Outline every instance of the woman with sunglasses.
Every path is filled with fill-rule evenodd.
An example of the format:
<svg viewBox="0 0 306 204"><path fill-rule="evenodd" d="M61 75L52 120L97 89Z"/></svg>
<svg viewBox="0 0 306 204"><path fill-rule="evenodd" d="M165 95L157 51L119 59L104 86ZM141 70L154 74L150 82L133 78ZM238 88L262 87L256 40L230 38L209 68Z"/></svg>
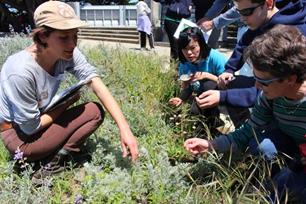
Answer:
<svg viewBox="0 0 306 204"><path fill-rule="evenodd" d="M72 98L60 106L50 111L44 111L59 88L61 82L65 79L65 75L69 73L73 75L79 80L89 80L89 86L118 125L122 150L125 158L130 152L132 160L136 160L138 152L136 139L132 133L127 122L115 100L100 78L95 67L89 64L80 50L76 48L78 29L87 25L77 17L74 11L68 4L58 1L48 1L40 5L35 11L34 16L36 28L33 32L33 44L21 51L10 56L3 65L0 77L0 123L1 137L4 144L11 154L22 153L28 162L35 162L39 170L33 175L40 177L60 171L67 161L66 159L74 159L80 153L82 145L86 140L101 124L104 118L104 110L101 104L96 102L88 102L68 108L78 100L78 96Z"/></svg>
<svg viewBox="0 0 306 204"><path fill-rule="evenodd" d="M214 149L219 152L225 152L231 150L239 150L243 152L249 146L249 153L256 155L261 155L269 161L277 157L282 158L282 155L286 155L284 159L289 168L285 168L277 172L278 167L272 169L272 178L276 188L268 189L271 193L272 203L279 203L274 199L286 199L288 195L293 196L288 198L296 201L296 203L304 203L306 196L306 90L306 38L296 27L292 26L277 25L265 34L255 39L245 52L245 57L250 65L253 69L256 82L256 87L262 91L252 112L250 119L238 129L228 135L222 135L210 141L204 139L194 138L186 140L184 145L187 150L193 154L203 153ZM279 201L283 204L285 200ZM277 194L277 198L275 195L275 189Z"/></svg>
<svg viewBox="0 0 306 204"><path fill-rule="evenodd" d="M218 51L209 47L206 43L204 38L203 33L198 27L188 27L181 32L178 39L179 53L179 58L180 62L179 67L179 77L182 82L182 89L181 93L179 97L171 98L169 101L170 105L179 106L185 101L189 99L193 92L198 95L205 91L217 88L217 78L224 70L224 66L226 62L226 59L224 55ZM192 113L199 114L204 113L208 117L218 117L219 112L217 108L209 109L201 111L194 102L191 109Z"/></svg>
<svg viewBox="0 0 306 204"><path fill-rule="evenodd" d="M248 30L243 35L241 39L237 44L231 56L225 66L225 72L218 77L218 85L224 90L205 92L197 98L198 105L202 108L206 108L219 105L220 104L238 107L253 107L259 92L254 83L254 77L244 77L242 82L241 77L234 76L235 73L240 70L245 63L243 56L244 50L251 44L255 37L262 35L278 24L291 25L296 25L304 36L306 33L306 17L305 1L301 0L291 1L282 1L287 3L283 5L278 1L278 6L283 7L280 9L276 8L276 0L234 0L235 7L240 14L242 21L248 26ZM245 86L246 82L250 85Z"/></svg>

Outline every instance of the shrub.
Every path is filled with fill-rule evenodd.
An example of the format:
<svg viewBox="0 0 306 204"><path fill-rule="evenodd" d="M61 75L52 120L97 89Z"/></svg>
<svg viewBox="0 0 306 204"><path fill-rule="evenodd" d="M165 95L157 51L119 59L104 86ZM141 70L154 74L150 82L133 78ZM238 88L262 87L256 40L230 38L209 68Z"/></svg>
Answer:
<svg viewBox="0 0 306 204"><path fill-rule="evenodd" d="M261 186L251 193L247 190L256 188L250 181L250 169L249 164L259 164L254 161L239 161L232 165L232 159L226 159L224 163L222 155L212 154L194 158L192 163L185 163L179 158L190 157L181 146L184 138L199 134L192 127L195 121L202 121L198 118L187 118L184 106L180 116L180 125L171 124L168 116L176 112L167 106L167 100L176 93L178 88L174 76L176 75L174 67L167 71L164 66L168 59L157 56L147 56L121 49L110 49L103 46L91 48L82 48L89 61L98 68L105 83L109 88L122 108L134 134L138 137L140 156L136 164L132 165L128 159L122 159L119 141L119 132L113 121L107 117L102 125L87 141L86 146L93 155L92 163L86 163L83 168L72 170L51 178L40 188L33 186L30 180L31 169L18 175L13 172L13 163L8 160L8 154L3 145L0 146L0 203L144 203L233 203L251 203L266 202ZM0 40L0 65L8 55L29 44L29 40L21 37L5 38ZM81 101L97 100L91 91L84 91ZM74 80L71 76L61 88L69 86Z"/></svg>

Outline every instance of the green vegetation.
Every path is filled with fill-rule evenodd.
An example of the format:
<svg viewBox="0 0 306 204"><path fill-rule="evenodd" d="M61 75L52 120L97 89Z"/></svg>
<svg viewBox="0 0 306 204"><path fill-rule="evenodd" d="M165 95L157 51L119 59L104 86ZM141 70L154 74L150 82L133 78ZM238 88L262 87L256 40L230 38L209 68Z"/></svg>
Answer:
<svg viewBox="0 0 306 204"><path fill-rule="evenodd" d="M13 170L13 162L9 160L9 156L4 146L0 142L0 203L145 203L183 203L266 203L264 190L261 180L255 179L254 174L260 179L265 174L267 166L261 160L250 157L241 159L240 155L207 154L201 157L193 157L184 150L182 146L184 139L188 137L211 135L202 118L188 116L188 104L177 110L168 107L167 102L170 97L174 96L178 89L175 79L175 68L173 67L168 71L164 71L164 65L167 59L158 56L150 57L119 49L108 49L102 46L83 50L89 61L99 68L104 81L119 103L134 133L138 138L140 157L136 164L132 165L128 160L121 157L118 129L108 115L101 127L90 138L86 145L93 156L92 163L87 163L81 168L70 170L48 179L42 187L36 188L31 182L30 177L31 169L18 175ZM13 39L0 39L0 65L4 62L5 58L31 42L29 39L17 37ZM85 91L81 100L97 100L90 91ZM66 85L73 83L73 79L69 78Z"/></svg>

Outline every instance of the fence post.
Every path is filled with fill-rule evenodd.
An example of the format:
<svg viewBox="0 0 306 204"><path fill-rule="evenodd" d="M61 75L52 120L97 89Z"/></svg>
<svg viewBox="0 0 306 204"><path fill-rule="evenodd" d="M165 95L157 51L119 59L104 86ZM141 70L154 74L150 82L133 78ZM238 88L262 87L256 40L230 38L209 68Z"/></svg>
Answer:
<svg viewBox="0 0 306 204"><path fill-rule="evenodd" d="M137 17L136 12L136 6L119 5L117 6L87 6L80 8L80 11L79 11L81 19L87 21L90 25L94 27L99 26L114 26L125 27L136 26Z"/></svg>
<svg viewBox="0 0 306 204"><path fill-rule="evenodd" d="M125 26L125 21L124 18L125 20L126 7L122 5L120 5L119 8L119 26Z"/></svg>
<svg viewBox="0 0 306 204"><path fill-rule="evenodd" d="M94 16L94 25L96 28L96 10L93 10L94 14L93 12Z"/></svg>
<svg viewBox="0 0 306 204"><path fill-rule="evenodd" d="M74 10L77 16L80 17L80 2L67 2Z"/></svg>

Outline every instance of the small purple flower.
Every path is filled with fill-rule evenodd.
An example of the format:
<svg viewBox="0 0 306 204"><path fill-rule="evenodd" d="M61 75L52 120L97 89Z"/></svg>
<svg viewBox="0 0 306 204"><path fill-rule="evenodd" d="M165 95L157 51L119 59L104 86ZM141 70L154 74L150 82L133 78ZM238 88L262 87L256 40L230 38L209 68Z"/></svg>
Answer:
<svg viewBox="0 0 306 204"><path fill-rule="evenodd" d="M81 195L77 195L75 199L75 200L74 204L82 204L84 200L83 196Z"/></svg>
<svg viewBox="0 0 306 204"><path fill-rule="evenodd" d="M19 148L19 146L15 152L14 157L13 159L16 160L22 160L23 158L23 153Z"/></svg>

